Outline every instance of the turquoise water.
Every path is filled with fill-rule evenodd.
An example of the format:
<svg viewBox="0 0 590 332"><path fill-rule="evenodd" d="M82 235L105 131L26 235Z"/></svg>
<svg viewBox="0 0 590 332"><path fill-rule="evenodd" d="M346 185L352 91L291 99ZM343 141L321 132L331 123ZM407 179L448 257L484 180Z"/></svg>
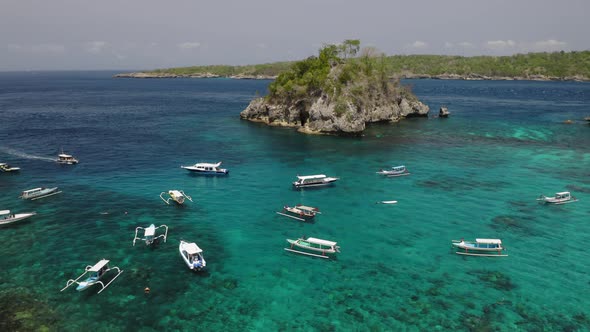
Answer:
<svg viewBox="0 0 590 332"><path fill-rule="evenodd" d="M435 111L444 103L452 113L450 119L409 119L396 124L372 125L360 139L301 135L291 129L269 127L239 120L238 114L256 94L265 92L268 81L243 81L223 79L151 80L110 79L111 73L0 73L0 160L23 168L19 175L0 174L0 209L38 212L34 218L0 229L0 329L5 330L82 330L351 331L438 330L483 331L587 331L590 324L590 278L587 273L590 254L586 249L590 232L590 126L580 120L590 113L590 86L586 83L542 82L479 82L423 80L407 81L417 95ZM81 293L61 287L103 257L125 271L100 295L97 287ZM286 253L287 239L304 235L337 241L342 249L336 260L331 261ZM505 258L462 257L450 251L451 239L502 238L509 256ZM135 227L152 224L170 226L168 241L151 250L140 243L132 247ZM207 272L192 273L178 255L179 239L198 243L207 259ZM318 173L342 178L331 188L295 191L290 188L297 175ZM194 177L178 167L199 161L220 161L231 171L228 177ZM302 223L274 214L284 206L301 203L321 208L315 223ZM33 202L16 199L21 191L40 186L59 186L63 194ZM559 206L538 205L536 197L569 189L580 202ZM171 189L182 189L195 200L180 207L163 204L158 195ZM387 179L375 174L381 167L406 164L412 175ZM49 161L61 148L81 159L78 166L62 166ZM374 204L382 200L399 200L397 205ZM579 120L572 124L562 124L567 119Z"/></svg>

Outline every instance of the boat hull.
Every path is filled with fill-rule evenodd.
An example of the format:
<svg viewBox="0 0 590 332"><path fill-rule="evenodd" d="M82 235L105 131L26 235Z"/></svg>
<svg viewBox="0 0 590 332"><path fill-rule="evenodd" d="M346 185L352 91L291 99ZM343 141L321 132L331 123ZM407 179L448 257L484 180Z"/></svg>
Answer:
<svg viewBox="0 0 590 332"><path fill-rule="evenodd" d="M338 179L334 179L332 180L327 180L320 183L315 183L303 184L295 182L293 182L293 187L296 189L308 188L319 187L329 186L334 184L337 180Z"/></svg>
<svg viewBox="0 0 590 332"><path fill-rule="evenodd" d="M212 176L219 175L228 175L229 173L229 171L224 169L225 170L211 171L206 171L189 167L185 167L183 166L182 168L187 170L192 173L190 174L203 175L214 175Z"/></svg>
<svg viewBox="0 0 590 332"><path fill-rule="evenodd" d="M7 217L3 219L0 219L0 225L9 224L25 219L26 219L37 214L34 212L30 213L27 213L15 214L11 217Z"/></svg>

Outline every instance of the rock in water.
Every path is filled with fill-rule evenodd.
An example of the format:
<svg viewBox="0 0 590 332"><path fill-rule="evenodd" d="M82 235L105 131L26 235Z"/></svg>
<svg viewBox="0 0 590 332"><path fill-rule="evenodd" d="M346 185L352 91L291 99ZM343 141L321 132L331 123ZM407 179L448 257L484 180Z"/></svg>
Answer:
<svg viewBox="0 0 590 332"><path fill-rule="evenodd" d="M441 106L439 112L439 117L442 118L447 118L450 114L447 107L443 106Z"/></svg>

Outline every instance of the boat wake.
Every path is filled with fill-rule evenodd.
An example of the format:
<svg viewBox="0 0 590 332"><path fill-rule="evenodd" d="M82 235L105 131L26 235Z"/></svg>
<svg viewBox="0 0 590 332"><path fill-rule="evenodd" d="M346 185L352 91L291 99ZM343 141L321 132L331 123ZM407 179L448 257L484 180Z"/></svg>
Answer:
<svg viewBox="0 0 590 332"><path fill-rule="evenodd" d="M0 146L0 152L5 153L9 155L19 157L25 159L30 159L46 161L51 162L55 162L55 158L52 158L34 155L30 154L10 148Z"/></svg>

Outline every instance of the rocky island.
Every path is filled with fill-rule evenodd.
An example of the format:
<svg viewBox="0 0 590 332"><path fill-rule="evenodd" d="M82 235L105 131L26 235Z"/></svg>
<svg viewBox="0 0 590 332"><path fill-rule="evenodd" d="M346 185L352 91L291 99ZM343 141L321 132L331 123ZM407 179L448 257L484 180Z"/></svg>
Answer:
<svg viewBox="0 0 590 332"><path fill-rule="evenodd" d="M327 45L320 50L319 55L294 63L290 70L279 75L276 80L269 85L269 92L267 96L254 99L240 115L242 119L264 123L274 126L296 127L300 132L314 134L334 134L357 135L362 133L367 123L384 122L394 122L407 117L427 117L430 108L419 101L409 88L401 85L399 81L390 79L384 55L377 55L375 49L365 49L357 58L360 42L356 40L348 40L340 45Z"/></svg>

